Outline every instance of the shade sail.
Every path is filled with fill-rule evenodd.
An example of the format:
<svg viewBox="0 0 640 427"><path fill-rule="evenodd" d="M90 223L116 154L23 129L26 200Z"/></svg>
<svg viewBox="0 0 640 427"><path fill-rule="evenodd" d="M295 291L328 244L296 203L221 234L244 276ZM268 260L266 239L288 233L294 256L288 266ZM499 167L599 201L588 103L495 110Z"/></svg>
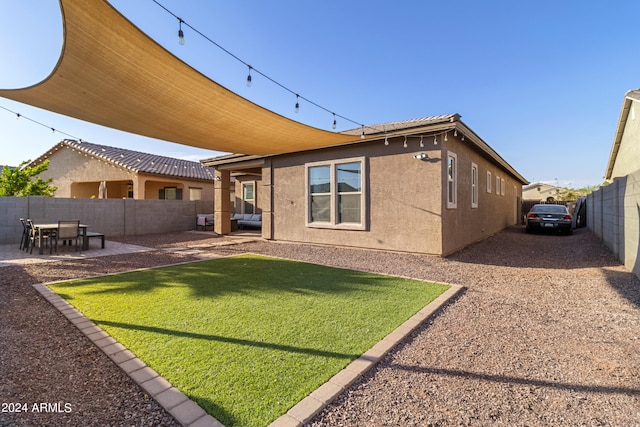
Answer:
<svg viewBox="0 0 640 427"><path fill-rule="evenodd" d="M64 40L61 57L52 73L43 81L31 87L0 91L0 96L75 118L116 129L162 140L218 151L251 154L277 154L337 145L358 140L356 136L325 131L293 121L257 105L235 94L186 64L147 36L104 0L59 0L63 16Z"/></svg>

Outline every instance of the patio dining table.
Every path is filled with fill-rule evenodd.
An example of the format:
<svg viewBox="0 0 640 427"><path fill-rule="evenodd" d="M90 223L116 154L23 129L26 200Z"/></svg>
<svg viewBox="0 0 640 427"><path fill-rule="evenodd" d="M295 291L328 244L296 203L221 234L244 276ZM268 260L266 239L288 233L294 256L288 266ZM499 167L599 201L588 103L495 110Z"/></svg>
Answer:
<svg viewBox="0 0 640 427"><path fill-rule="evenodd" d="M42 239L43 231L54 231L58 229L58 222L33 222L33 226L38 232L38 240L39 254L42 255L43 253ZM82 250L88 250L89 239L86 236L88 225L82 223L79 225L83 237L82 240Z"/></svg>

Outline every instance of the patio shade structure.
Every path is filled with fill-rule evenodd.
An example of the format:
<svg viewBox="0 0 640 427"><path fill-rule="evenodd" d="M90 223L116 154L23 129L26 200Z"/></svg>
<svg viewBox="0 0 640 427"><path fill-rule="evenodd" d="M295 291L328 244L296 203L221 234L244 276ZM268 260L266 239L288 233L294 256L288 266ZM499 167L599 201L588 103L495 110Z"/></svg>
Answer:
<svg viewBox="0 0 640 427"><path fill-rule="evenodd" d="M285 153L337 145L358 141L357 136L326 131L293 121L257 105L228 90L182 61L158 44L129 21L105 0L59 0L63 18L64 37L63 48L58 63L50 75L40 83L22 89L0 90L0 96L75 118L128 132L158 139L216 151L260 155Z"/></svg>

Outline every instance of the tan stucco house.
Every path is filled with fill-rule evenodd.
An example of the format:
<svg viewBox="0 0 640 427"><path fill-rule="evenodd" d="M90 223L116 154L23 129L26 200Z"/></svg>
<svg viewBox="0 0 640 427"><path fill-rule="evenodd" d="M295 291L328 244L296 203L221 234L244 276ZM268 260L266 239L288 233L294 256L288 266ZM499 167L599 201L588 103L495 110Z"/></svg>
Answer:
<svg viewBox="0 0 640 427"><path fill-rule="evenodd" d="M39 175L43 179L52 179L52 185L58 187L54 197L75 198L103 198L165 199L213 201L213 170L197 162L144 153L126 149L95 144L84 141L65 139L53 147L49 151L32 162L35 165L49 159L49 169Z"/></svg>
<svg viewBox="0 0 640 427"><path fill-rule="evenodd" d="M216 231L226 235L230 230L230 206L225 201L232 186L230 177L237 177L233 185L239 201L237 208L262 213L262 236L267 239L445 255L485 238L517 222L521 214L522 185L529 183L477 135L461 121L459 115L454 114L377 125L366 127L368 140L332 147L272 156L252 156L236 154L202 160L203 164L215 168L215 216ZM361 129L356 129L351 132L360 136Z"/></svg>
<svg viewBox="0 0 640 427"><path fill-rule="evenodd" d="M561 189L559 187L544 183L536 182L527 185L523 187L522 194L523 200L528 201L551 202L555 201L559 198L558 196Z"/></svg>

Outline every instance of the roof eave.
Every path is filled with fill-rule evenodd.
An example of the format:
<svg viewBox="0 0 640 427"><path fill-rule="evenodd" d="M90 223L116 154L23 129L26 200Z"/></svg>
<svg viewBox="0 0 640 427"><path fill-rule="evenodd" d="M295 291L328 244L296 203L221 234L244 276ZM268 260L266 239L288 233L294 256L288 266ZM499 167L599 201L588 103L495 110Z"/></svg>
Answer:
<svg viewBox="0 0 640 427"><path fill-rule="evenodd" d="M613 168L616 161L622 138L630 110L633 101L640 101L640 89L629 90L625 95L620 115L614 136L614 140L612 146L605 174L605 179L610 180L613 172Z"/></svg>

